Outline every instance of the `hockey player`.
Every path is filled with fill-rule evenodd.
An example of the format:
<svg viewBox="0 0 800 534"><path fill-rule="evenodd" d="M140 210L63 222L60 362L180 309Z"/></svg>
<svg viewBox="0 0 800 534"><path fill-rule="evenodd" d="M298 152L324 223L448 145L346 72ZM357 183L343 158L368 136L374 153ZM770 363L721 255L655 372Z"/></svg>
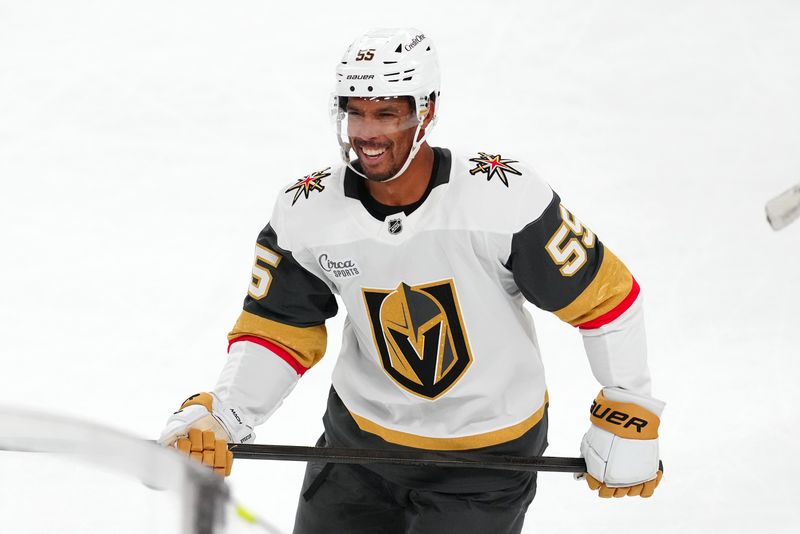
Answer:
<svg viewBox="0 0 800 534"><path fill-rule="evenodd" d="M253 427L264 422L307 370L321 359L326 349L325 320L337 314L336 294L348 309L319 446L458 451L541 456L546 446L548 396L533 322L523 307L525 299L579 329L593 373L603 386L590 410L590 426L579 447L587 465L586 481L601 496L650 496L659 482L658 427L663 403L651 396L639 286L623 263L561 203L559 196L524 163L488 148L467 154L429 146L427 139L438 118L440 79L436 51L430 38L415 29L369 31L351 45L338 67L332 107L344 164L317 170L281 189L268 225L258 235L251 282L242 313L229 336L229 356L214 390L190 397L169 420L160 440L227 474L232 460L224 442L252 442ZM307 468L296 518L295 533L411 532L518 533L536 490L536 475L526 472L311 463Z"/></svg>

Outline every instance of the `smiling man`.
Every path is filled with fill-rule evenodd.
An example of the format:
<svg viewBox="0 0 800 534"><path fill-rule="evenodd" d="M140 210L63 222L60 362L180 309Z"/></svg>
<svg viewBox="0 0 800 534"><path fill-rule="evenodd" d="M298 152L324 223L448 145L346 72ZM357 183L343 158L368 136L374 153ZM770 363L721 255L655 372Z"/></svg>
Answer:
<svg viewBox="0 0 800 534"><path fill-rule="evenodd" d="M459 154L426 142L436 122L440 88L438 60L431 39L415 29L370 31L352 43L338 67L332 108L343 164L312 172L282 189L269 222L258 237L250 286L243 311L230 334L229 356L214 391L191 396L169 420L161 439L226 474L232 461L224 442L251 442L255 426L265 421L308 369L321 359L326 349L325 321L337 313L337 294L347 310L340 352L333 375L320 446L409 450L474 451L492 454L541 455L547 446L548 396L534 324L522 305L527 300L580 330L591 368L602 388L590 410L590 426L579 447L589 470L584 478L602 497L651 496L662 475L658 469L658 429L663 403L651 396L640 288L627 268L530 168L505 153L487 150ZM309 464L296 517L295 533L519 533L536 489L534 473L453 468L420 468L380 465Z"/></svg>
<svg viewBox="0 0 800 534"><path fill-rule="evenodd" d="M432 151L427 144L423 145L421 153L409 160L409 155L415 138L410 134L418 123L415 111L415 102L411 97L369 98L353 97L349 98L341 97L348 120L347 134L357 155L363 172L373 184L387 184L403 169L406 161L417 167L428 165L428 172L432 163ZM417 174L412 171L407 176ZM423 122L423 130L427 126Z"/></svg>

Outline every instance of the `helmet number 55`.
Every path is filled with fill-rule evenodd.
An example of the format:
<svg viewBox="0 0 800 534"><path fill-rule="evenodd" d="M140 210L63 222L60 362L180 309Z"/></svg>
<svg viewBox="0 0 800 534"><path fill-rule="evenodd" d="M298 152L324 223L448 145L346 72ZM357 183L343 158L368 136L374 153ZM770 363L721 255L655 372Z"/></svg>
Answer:
<svg viewBox="0 0 800 534"><path fill-rule="evenodd" d="M374 58L374 54L377 49L365 49L363 50L359 50L355 58L356 61L370 61Z"/></svg>
<svg viewBox="0 0 800 534"><path fill-rule="evenodd" d="M281 260L281 256L272 250L257 244L255 250L255 258L252 270L252 279L247 293L254 299L259 300L267 296L272 279L272 274L265 266L269 266L276 268Z"/></svg>

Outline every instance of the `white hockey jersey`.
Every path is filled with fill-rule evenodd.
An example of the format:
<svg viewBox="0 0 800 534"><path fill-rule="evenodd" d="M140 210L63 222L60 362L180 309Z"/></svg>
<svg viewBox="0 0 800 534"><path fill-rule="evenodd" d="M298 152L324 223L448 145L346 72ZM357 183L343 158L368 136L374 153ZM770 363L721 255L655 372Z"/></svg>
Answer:
<svg viewBox="0 0 800 534"><path fill-rule="evenodd" d="M270 222L258 238L251 286L241 315L229 337L232 352L259 345L268 359L278 355L285 370L298 377L321 359L326 349L325 320L338 313L334 295L340 295L347 312L339 355L333 375L333 386L360 429L394 444L434 450L465 450L501 444L521 436L541 419L547 400L544 372L532 319L522 305L527 300L581 329L593 371L602 384L650 394L639 287L627 269L589 230L562 205L558 196L532 170L516 160L492 153L451 154L450 150L435 148L434 172L425 196L415 205L387 216L369 197L361 178L343 165L315 172L288 186L278 197ZM291 389L291 380L264 378L264 387ZM275 406L261 406L262 416Z"/></svg>

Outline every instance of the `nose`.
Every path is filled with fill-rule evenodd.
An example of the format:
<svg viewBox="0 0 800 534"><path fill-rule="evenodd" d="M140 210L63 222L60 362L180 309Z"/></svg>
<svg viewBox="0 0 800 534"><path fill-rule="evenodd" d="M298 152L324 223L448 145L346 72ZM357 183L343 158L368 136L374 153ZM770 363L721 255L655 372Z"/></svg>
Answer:
<svg viewBox="0 0 800 534"><path fill-rule="evenodd" d="M364 140L372 140L386 134L385 129L379 120L372 119L367 117L354 117L349 120L347 129L349 137Z"/></svg>

